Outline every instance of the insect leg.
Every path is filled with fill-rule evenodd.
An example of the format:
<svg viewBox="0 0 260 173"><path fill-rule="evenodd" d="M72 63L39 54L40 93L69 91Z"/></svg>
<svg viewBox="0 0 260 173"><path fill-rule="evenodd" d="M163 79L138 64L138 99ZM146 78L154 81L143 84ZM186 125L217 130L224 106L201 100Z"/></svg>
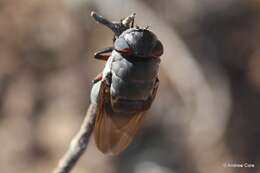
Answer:
<svg viewBox="0 0 260 173"><path fill-rule="evenodd" d="M100 51L99 51L94 54L94 58L101 60L105 60L106 61L111 55L112 50L113 52L113 47L109 47L104 49ZM108 53L110 54L107 54Z"/></svg>
<svg viewBox="0 0 260 173"><path fill-rule="evenodd" d="M105 81L108 86L112 85L111 84L112 77L112 73L107 73L107 74L104 78ZM102 80L103 78L103 72L102 72L98 74L92 81L93 84L97 83L97 82Z"/></svg>
<svg viewBox="0 0 260 173"><path fill-rule="evenodd" d="M112 73L110 72L108 72L104 78L105 81L107 86L110 86L112 82Z"/></svg>
<svg viewBox="0 0 260 173"><path fill-rule="evenodd" d="M93 84L97 83L98 81L102 80L102 77L103 73L102 72L98 74L92 81Z"/></svg>

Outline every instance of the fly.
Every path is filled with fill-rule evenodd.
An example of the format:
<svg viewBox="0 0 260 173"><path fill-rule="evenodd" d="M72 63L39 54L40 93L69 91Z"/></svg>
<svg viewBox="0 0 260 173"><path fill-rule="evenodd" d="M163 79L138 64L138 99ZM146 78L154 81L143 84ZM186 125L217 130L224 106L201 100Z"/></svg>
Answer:
<svg viewBox="0 0 260 173"><path fill-rule="evenodd" d="M117 154L125 150L131 142L132 142L144 120L144 114L150 107L156 95L159 83L158 74L160 61L160 57L163 53L163 46L156 36L156 35L146 28L141 28L134 25L135 13L134 13L118 22L112 22L92 11L91 15L96 21L111 29L114 33L113 46L104 49L94 54L95 59L106 61L105 67L101 73L93 80L93 86L91 92L91 103L98 106L97 107L96 117L94 131L95 141L98 149L104 153L110 153Z"/></svg>

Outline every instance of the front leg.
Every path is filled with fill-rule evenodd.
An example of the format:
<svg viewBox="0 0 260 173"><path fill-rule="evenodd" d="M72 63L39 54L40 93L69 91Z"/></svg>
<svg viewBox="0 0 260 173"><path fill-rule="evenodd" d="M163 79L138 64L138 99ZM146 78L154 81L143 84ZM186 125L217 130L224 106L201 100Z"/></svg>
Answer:
<svg viewBox="0 0 260 173"><path fill-rule="evenodd" d="M95 53L94 56L95 59L103 60L107 61L110 56L111 56L111 52L113 51L113 47L109 47L107 48L106 48L102 50Z"/></svg>
<svg viewBox="0 0 260 173"><path fill-rule="evenodd" d="M103 72L102 72L98 74L92 81L93 84L97 83L97 82L102 80L102 78Z"/></svg>
<svg viewBox="0 0 260 173"><path fill-rule="evenodd" d="M111 86L112 80L112 74L113 73L109 72L104 76L104 80L107 86Z"/></svg>
<svg viewBox="0 0 260 173"><path fill-rule="evenodd" d="M112 73L110 72L105 75L107 76L104 76L104 80L108 86L110 86L112 81ZM98 74L92 81L93 84L97 83L97 82L102 80L103 78L103 72L102 72Z"/></svg>

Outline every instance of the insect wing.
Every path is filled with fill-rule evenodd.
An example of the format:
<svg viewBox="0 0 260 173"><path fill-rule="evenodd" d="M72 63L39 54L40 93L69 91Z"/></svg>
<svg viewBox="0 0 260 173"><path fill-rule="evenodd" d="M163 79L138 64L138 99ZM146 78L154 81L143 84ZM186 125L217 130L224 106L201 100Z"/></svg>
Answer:
<svg viewBox="0 0 260 173"><path fill-rule="evenodd" d="M109 153L118 154L127 148L128 145L132 142L142 123L144 118L144 112L141 112L133 114L116 113L112 110L110 101L109 86L107 86L105 82L102 82L100 87L99 96L98 106L94 131L95 137L95 141L98 149L104 153Z"/></svg>

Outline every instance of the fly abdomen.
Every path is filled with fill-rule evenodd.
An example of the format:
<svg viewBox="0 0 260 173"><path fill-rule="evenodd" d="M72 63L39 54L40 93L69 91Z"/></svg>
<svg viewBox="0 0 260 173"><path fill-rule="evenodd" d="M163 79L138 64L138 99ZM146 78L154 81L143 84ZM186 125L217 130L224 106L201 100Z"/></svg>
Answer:
<svg viewBox="0 0 260 173"><path fill-rule="evenodd" d="M125 80L119 77L115 74L112 74L112 78L111 93L112 96L124 99L133 100L145 100L149 97L154 85L155 79L149 80L142 80L144 81L138 80Z"/></svg>
<svg viewBox="0 0 260 173"><path fill-rule="evenodd" d="M114 109L121 111L125 110L126 111L135 111L140 110L143 106L144 102L150 97L155 85L159 67L160 59L154 58L136 60L135 57L124 57L115 50L112 54L112 61L111 65L112 79L111 86L110 90L112 98L112 102L114 103Z"/></svg>

